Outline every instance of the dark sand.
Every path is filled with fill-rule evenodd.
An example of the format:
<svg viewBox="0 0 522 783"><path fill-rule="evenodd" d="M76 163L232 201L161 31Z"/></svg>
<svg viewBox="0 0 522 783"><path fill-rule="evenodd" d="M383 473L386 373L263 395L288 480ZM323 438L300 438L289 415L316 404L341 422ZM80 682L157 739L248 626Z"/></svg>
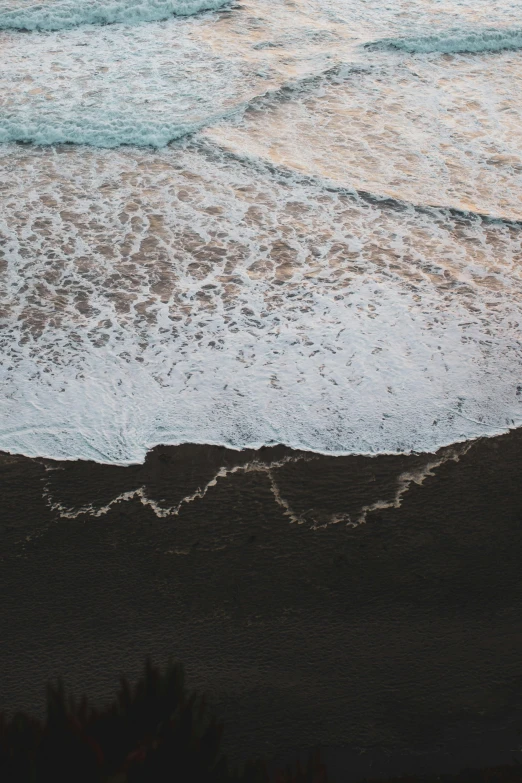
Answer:
<svg viewBox="0 0 522 783"><path fill-rule="evenodd" d="M120 672L136 678L148 653L161 665L170 653L185 662L190 685L206 689L226 723L225 748L234 761L256 753L282 761L317 744L323 745L333 780L355 780L363 775L452 771L464 766L522 760L522 537L522 430L504 436L415 457L315 457L280 448L238 453L204 445L154 449L144 465L124 468L0 455L1 497L1 549L0 702L9 712L19 708L42 711L45 679L62 674L72 690L103 698L115 690ZM199 497L186 499L207 484L223 466L240 469L222 476ZM133 498L114 503L99 517L93 511L140 488ZM178 512L162 517L149 503L171 508L182 502ZM427 463L436 464L420 484ZM279 467L266 467L292 457Z"/></svg>

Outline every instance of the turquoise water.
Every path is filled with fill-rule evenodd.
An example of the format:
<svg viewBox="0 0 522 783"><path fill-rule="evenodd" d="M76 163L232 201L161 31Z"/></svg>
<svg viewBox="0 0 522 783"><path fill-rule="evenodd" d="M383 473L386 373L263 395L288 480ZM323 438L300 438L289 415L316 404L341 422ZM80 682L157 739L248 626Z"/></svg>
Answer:
<svg viewBox="0 0 522 783"><path fill-rule="evenodd" d="M99 25L121 23L126 25L163 20L175 16L189 16L207 10L215 10L224 5L227 0L111 0L60 0L53 2L43 3L21 2L17 1L5 3L0 6L0 29L56 31L83 25Z"/></svg>
<svg viewBox="0 0 522 783"><path fill-rule="evenodd" d="M522 48L522 29L480 29L476 31L461 32L457 29L432 35L385 39L368 44L369 48L387 47L414 54L432 53L445 54L493 53L508 50L517 50Z"/></svg>

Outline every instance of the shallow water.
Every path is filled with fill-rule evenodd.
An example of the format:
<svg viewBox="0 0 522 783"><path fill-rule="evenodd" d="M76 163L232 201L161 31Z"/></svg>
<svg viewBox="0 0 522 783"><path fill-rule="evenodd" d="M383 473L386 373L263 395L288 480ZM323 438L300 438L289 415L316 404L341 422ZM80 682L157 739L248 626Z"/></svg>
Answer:
<svg viewBox="0 0 522 783"><path fill-rule="evenodd" d="M62 0L36 5L18 0L0 5L0 106L1 398L0 449L26 454L124 463L141 461L154 444L213 443L242 448L274 443L333 454L431 451L451 442L497 433L522 423L521 279L522 241L522 36L514 4L401 2L388 5L352 0L287 2L255 0L183 17L208 6L201 3L123 2L83 4Z"/></svg>

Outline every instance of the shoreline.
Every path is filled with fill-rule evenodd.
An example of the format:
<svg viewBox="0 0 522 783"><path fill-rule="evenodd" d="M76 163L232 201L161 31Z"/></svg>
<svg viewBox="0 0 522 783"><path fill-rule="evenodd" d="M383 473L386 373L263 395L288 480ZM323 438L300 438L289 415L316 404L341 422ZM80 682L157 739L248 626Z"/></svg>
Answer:
<svg viewBox="0 0 522 783"><path fill-rule="evenodd" d="M522 430L522 422L507 427L471 437L465 436L439 443L431 449L425 449L366 451L327 451L301 446L293 446L281 441L269 443L263 442L241 446L236 446L230 443L209 440L199 441L195 440L174 442L165 441L146 446L142 461L126 462L106 461L89 458L85 456L60 456L45 454L40 452L32 454L7 448L0 448L0 457L17 457L53 463L70 463L97 464L109 467L116 467L127 468L144 465L149 458L153 458L154 452L164 449L170 450L197 447L207 447L211 449L220 449L230 452L248 453L257 452L262 453L266 450L283 449L295 454L307 454L313 457L333 457L337 458L356 457L364 458L433 456L446 449L466 444L474 444L485 439L495 439L518 430Z"/></svg>
<svg viewBox="0 0 522 783"><path fill-rule="evenodd" d="M134 679L149 652L160 666L171 653L185 664L190 686L207 691L225 725L224 750L234 763L256 754L279 763L319 744L333 782L404 773L443 772L522 759L518 727L522 728L522 578L522 429L446 448L432 454L333 457L294 451L282 446L240 451L208 446L155 447L143 464L125 467L0 454L2 510L0 663L4 672L0 708L42 710L46 678L60 676L75 694L84 688L94 699L113 692L121 672Z"/></svg>

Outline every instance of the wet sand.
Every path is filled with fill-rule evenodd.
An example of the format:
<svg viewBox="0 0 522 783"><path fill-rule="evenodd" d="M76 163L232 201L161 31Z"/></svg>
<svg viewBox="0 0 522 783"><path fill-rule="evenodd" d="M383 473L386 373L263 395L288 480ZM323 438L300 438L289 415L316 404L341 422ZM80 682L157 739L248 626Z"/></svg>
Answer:
<svg viewBox="0 0 522 783"><path fill-rule="evenodd" d="M282 762L317 744L323 746L333 781L351 781L366 775L453 771L463 766L504 763L522 755L522 596L522 431L441 450L437 455L326 458L279 448L243 453L205 445L153 449L144 465L121 467L0 455L1 521L0 704L10 712L19 708L42 711L45 679L62 674L69 688L101 698L111 695L121 673L136 678L148 653L162 665L170 653L185 662L190 685L207 691L226 725L225 748L235 762L256 754Z"/></svg>

